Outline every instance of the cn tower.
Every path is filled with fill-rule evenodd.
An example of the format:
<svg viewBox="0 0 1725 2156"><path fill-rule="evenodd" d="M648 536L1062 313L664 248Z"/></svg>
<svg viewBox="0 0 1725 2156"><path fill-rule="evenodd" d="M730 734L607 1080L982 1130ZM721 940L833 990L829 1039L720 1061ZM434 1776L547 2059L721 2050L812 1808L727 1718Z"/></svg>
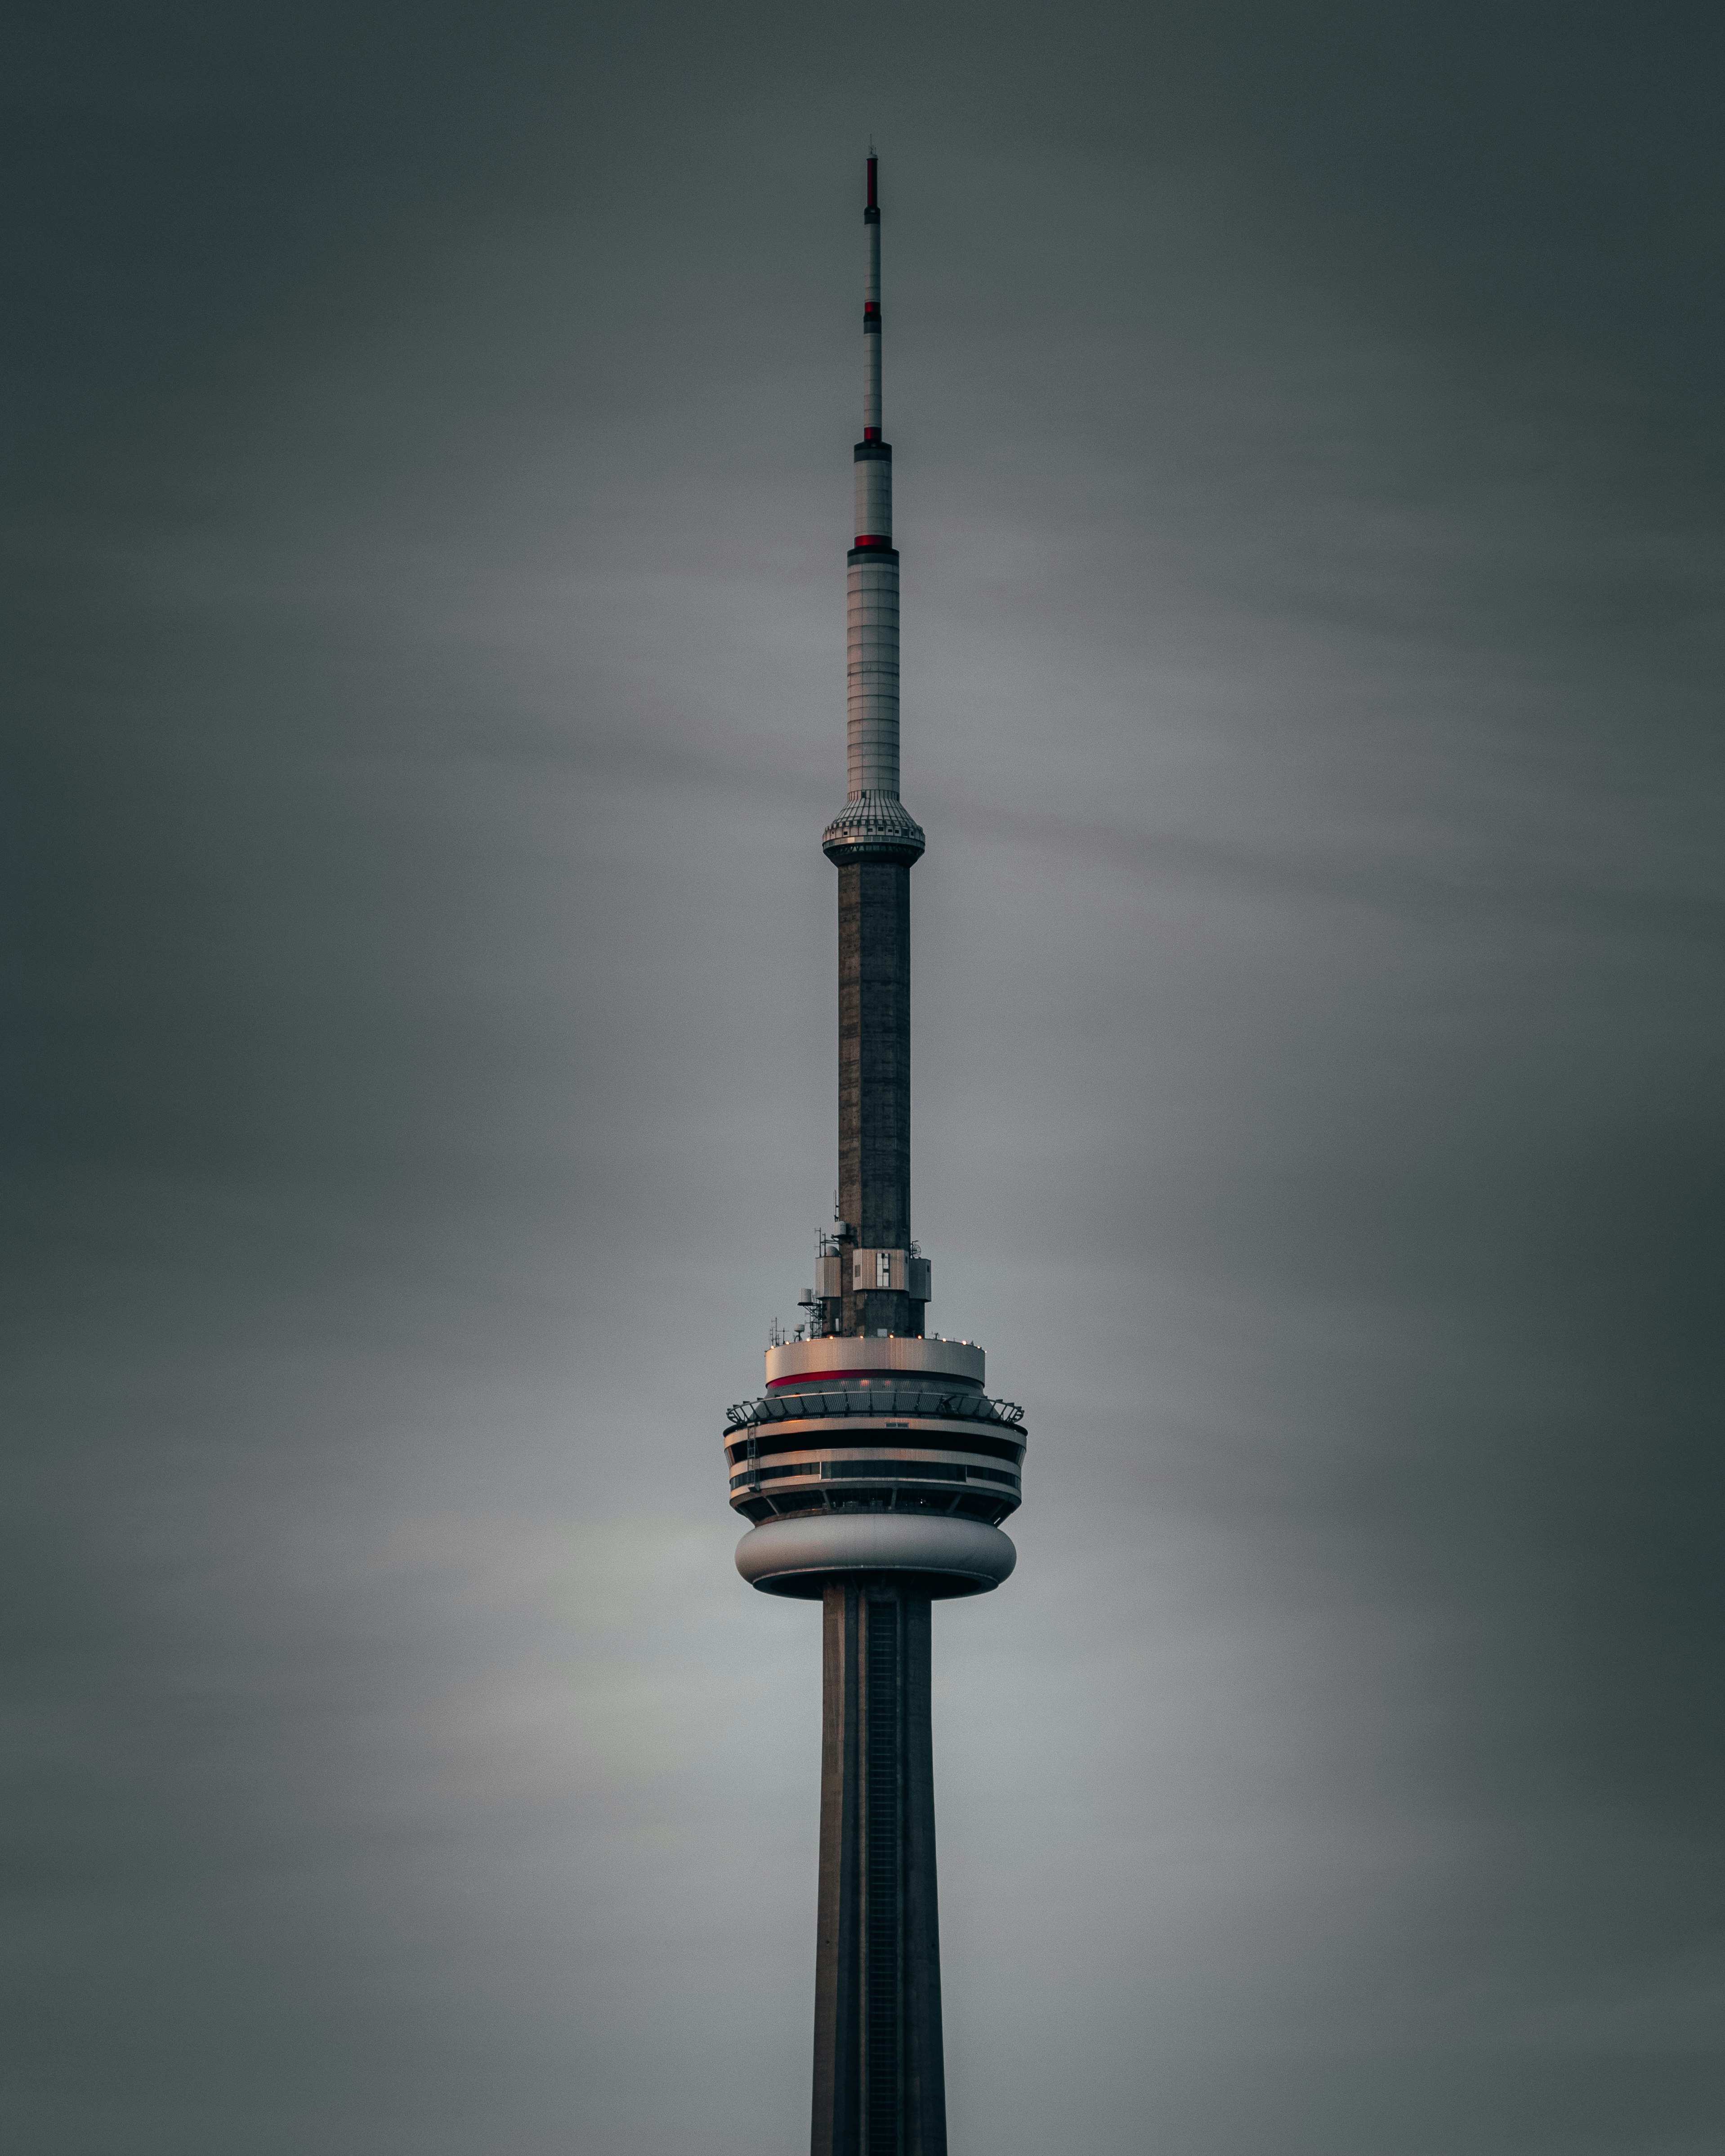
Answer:
<svg viewBox="0 0 1725 2156"><path fill-rule="evenodd" d="M867 159L863 433L855 453L855 535L849 561L847 801L821 841L839 875L839 1181L835 1223L820 1239L817 1281L801 1299L806 1322L768 1350L763 1395L731 1409L724 1438L732 1507L753 1523L736 1552L739 1573L761 1591L821 1602L824 1631L821 1815L811 2149L814 2156L946 2156L931 1715L931 1604L993 1589L1013 1571L1016 1552L999 1523L1018 1507L1026 1435L1019 1408L987 1396L983 1349L926 1331L932 1265L912 1238L910 1188L910 875L927 842L900 800L899 557L892 530L892 452L883 434L880 222L875 157Z"/></svg>

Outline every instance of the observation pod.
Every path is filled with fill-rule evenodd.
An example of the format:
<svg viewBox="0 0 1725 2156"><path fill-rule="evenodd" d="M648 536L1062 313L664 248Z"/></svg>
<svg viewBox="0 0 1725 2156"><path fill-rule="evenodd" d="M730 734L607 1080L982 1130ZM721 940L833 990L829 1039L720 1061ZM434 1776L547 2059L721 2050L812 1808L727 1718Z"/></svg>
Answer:
<svg viewBox="0 0 1725 2156"><path fill-rule="evenodd" d="M789 1342L768 1349L763 1397L733 1408L724 1435L733 1508L757 1524L737 1547L737 1565L743 1578L766 1593L818 1599L829 1584L862 1573L910 1573L932 1599L988 1592L1012 1573L1017 1553L999 1524L1019 1506L1026 1433L1019 1406L986 1395L984 1351L973 1344L934 1338L833 1337Z"/></svg>

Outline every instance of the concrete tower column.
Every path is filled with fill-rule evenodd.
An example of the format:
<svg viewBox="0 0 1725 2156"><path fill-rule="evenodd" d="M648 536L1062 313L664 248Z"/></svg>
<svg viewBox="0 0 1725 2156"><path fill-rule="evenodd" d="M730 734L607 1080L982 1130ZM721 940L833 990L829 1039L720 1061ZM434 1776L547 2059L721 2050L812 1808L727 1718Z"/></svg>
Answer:
<svg viewBox="0 0 1725 2156"><path fill-rule="evenodd" d="M820 1856L811 2146L813 2156L946 2156L931 1718L931 1604L989 1592L1010 1575L1017 1554L999 1524L1018 1507L1026 1441L1021 1409L986 1394L982 1348L924 1332L932 1269L911 1241L910 1175L910 876L926 840L899 798L899 555L893 543L891 451L881 431L880 210L871 155L865 215L864 434L855 448L855 521L848 569L847 801L821 841L837 870L839 980L838 1225L820 1241L817 1281L802 1299L808 1322L788 1341L774 1328L762 1396L732 1407L724 1435L732 1506L752 1524L736 1553L739 1573L762 1592L821 1601L824 1637Z"/></svg>
<svg viewBox="0 0 1725 2156"><path fill-rule="evenodd" d="M824 1704L819 1890L811 2156L946 2156L946 2130L935 1856L930 1673L931 1604L928 1584L912 1575L878 1574L829 1584L824 1593Z"/></svg>

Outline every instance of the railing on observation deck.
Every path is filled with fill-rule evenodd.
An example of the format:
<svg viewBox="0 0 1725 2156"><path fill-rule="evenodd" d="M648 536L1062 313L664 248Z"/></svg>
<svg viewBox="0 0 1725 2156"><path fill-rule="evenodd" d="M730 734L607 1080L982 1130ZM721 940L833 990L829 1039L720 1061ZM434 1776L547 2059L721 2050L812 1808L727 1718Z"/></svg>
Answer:
<svg viewBox="0 0 1725 2156"><path fill-rule="evenodd" d="M970 1391L870 1384L773 1394L728 1408L725 1438L770 1423L861 1415L972 1420L1021 1433L1024 1411L1019 1404Z"/></svg>

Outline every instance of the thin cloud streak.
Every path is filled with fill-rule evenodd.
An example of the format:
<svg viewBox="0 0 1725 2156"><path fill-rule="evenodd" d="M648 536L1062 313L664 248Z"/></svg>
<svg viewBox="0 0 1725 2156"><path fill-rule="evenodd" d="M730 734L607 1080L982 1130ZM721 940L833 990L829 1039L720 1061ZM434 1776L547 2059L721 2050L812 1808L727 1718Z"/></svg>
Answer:
<svg viewBox="0 0 1725 2156"><path fill-rule="evenodd" d="M746 1595L732 1573L716 1418L793 1301L831 1188L831 876L814 844L841 778L842 554L852 407L853 146L872 124L889 162L892 424L903 481L908 797L932 836L916 879L916 1188L942 1329L979 1337L1033 1430L1019 1573L1002 1595L940 1614L937 1758L954 2131L1001 2150L1694 2155L1717 2138L1719 1957L1703 1913L1718 1854L1717 1456L1718 429L1697 357L1717 346L1695 25L1481 11L1399 27L1364 9L1135 12L883 14L874 78L856 84L845 28L778 8L589 23L537 10L325 13L46 19L13 75L23 151L14 650L9 1377L11 2138L35 2151L678 2156L794 2148L805 2128L819 1676L807 1613Z"/></svg>

